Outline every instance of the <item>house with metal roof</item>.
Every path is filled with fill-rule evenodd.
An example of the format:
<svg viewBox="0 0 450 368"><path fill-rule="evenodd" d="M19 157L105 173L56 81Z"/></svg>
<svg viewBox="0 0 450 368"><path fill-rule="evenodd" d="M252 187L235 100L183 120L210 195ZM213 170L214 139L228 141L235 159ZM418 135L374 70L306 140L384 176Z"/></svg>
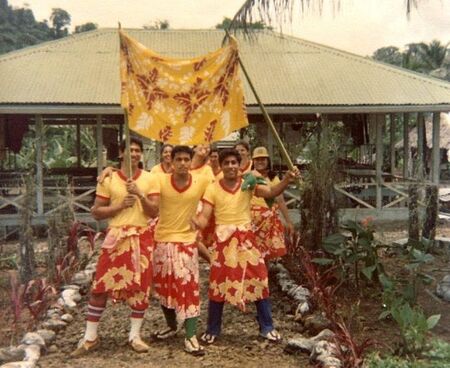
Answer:
<svg viewBox="0 0 450 368"><path fill-rule="evenodd" d="M375 199L371 202L355 196L342 185L335 189L356 205L348 216L386 215L397 219L400 209L395 206L404 202L406 192L394 188L398 195L387 203L383 196L386 173L382 171L383 143L383 130L386 120L404 125L405 132L409 131L409 120L412 115L422 122L425 113L433 115L432 160L430 182L439 184L439 113L450 111L450 83L305 40L267 30L257 32L250 38L237 33L241 58L266 109L276 122L315 120L318 113L323 121L364 121L375 134L369 138L375 148L376 166L371 174L369 185L374 185ZM45 179L42 164L43 135L44 127L49 124L72 124L76 126L74 139L80 139L80 128L86 125L92 126L96 133L97 155L98 163L102 162L105 131L116 125L118 130L115 141L120 137L123 124L123 112L120 106L119 55L119 37L116 29L101 29L73 35L64 38L19 50L0 56L0 137L0 154L5 158L17 142L7 137L17 137L22 125L33 125L36 133L36 167L37 203L35 221L43 223L50 210L45 207L44 184ZM127 29L128 34L161 55L179 58L198 56L215 50L221 46L225 34L220 30L155 30ZM250 120L261 127L263 121L259 107L247 83L244 79L246 102ZM7 197L8 189L4 184L0 197L0 210L11 207L15 210L20 207L14 197ZM11 213L0 219L4 225L18 222ZM405 156L402 179L411 178ZM273 153L274 147L270 133L265 133L269 150ZM87 214L89 208L75 200L75 205ZM295 141L295 131L287 127L289 139ZM391 152L396 152L393 140L390 144Z"/></svg>

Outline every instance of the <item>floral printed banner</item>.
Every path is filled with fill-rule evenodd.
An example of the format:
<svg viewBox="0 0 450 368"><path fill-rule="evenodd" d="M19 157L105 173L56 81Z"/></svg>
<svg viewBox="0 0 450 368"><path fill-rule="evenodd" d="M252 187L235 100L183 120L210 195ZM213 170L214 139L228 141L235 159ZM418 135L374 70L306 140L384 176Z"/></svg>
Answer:
<svg viewBox="0 0 450 368"><path fill-rule="evenodd" d="M224 138L234 131L248 125L242 85L239 75L238 50L236 40L231 37L229 44L205 56L185 60L161 57L124 33L120 29L121 61L121 106L127 109L129 128L142 136L167 143L189 145L213 142Z"/></svg>

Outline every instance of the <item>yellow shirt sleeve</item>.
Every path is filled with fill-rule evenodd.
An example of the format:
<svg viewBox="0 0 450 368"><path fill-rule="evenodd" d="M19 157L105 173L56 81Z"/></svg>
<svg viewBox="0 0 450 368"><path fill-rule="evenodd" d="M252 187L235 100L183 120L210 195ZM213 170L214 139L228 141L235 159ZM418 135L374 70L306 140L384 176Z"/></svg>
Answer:
<svg viewBox="0 0 450 368"><path fill-rule="evenodd" d="M151 195L160 194L161 192L161 175L165 175L166 174L158 173L152 173L151 172L149 181L150 180L149 184L150 190L148 194L147 192L147 195Z"/></svg>
<svg viewBox="0 0 450 368"><path fill-rule="evenodd" d="M96 189L96 196L106 199L110 199L111 197L110 189L111 177L104 179L102 183L98 183Z"/></svg>
<svg viewBox="0 0 450 368"><path fill-rule="evenodd" d="M207 186L204 194L202 200L203 200L214 206L215 202L214 194L216 193L215 186L216 188L216 185L212 183Z"/></svg>

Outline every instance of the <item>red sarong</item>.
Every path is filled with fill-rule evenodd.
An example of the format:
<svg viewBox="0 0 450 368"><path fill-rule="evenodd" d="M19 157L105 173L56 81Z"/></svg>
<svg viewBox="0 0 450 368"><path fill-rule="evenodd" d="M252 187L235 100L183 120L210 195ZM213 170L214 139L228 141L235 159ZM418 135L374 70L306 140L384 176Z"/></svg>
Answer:
<svg viewBox="0 0 450 368"><path fill-rule="evenodd" d="M283 256L285 255L287 251L284 239L284 227L279 217L277 210L278 206L272 206L272 208L257 206L252 206L251 210L253 230L255 234L255 242L263 257L267 260Z"/></svg>
<svg viewBox="0 0 450 368"><path fill-rule="evenodd" d="M229 225L216 225L215 242L212 249L209 294L209 299L219 302L225 301L242 309L245 309L245 304L251 302L267 298L269 294L267 269L263 258L260 252L255 246L255 238L250 225L239 226Z"/></svg>
<svg viewBox="0 0 450 368"><path fill-rule="evenodd" d="M125 226L118 228L110 228L103 243L97 266L95 277L91 292L94 294L99 293L107 293L113 298L119 300L126 300L131 307L138 309L145 309L148 304L148 300L152 278L152 253L153 239L148 228L140 227Z"/></svg>
<svg viewBox="0 0 450 368"><path fill-rule="evenodd" d="M189 318L200 316L199 276L198 249L196 243L168 242L156 242L153 255L153 270L154 292L159 298L161 304L166 307L175 310L179 321Z"/></svg>

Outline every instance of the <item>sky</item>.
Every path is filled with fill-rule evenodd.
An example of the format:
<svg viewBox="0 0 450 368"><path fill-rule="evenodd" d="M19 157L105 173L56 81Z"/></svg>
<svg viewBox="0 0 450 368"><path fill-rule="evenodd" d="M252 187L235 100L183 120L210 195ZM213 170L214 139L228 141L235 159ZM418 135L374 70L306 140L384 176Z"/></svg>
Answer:
<svg viewBox="0 0 450 368"><path fill-rule="evenodd" d="M408 20L406 16L406 0L322 0L323 6L319 9L320 0L311 1L317 5L302 12L299 8L294 10L294 16L291 24L283 24L282 33L291 35L365 56L370 55L378 48L386 46L396 46L402 49L406 44L416 42L428 42L436 38L444 43L450 42L450 0L418 0L418 8L414 8ZM38 21L49 19L52 8L61 8L67 11L72 17L71 29L86 22L96 23L100 27L117 27L119 20L124 28L141 28L158 20L168 20L172 29L191 29L212 28L225 17L232 18L245 0L71 0L9 0L9 4L15 7L30 7Z"/></svg>

